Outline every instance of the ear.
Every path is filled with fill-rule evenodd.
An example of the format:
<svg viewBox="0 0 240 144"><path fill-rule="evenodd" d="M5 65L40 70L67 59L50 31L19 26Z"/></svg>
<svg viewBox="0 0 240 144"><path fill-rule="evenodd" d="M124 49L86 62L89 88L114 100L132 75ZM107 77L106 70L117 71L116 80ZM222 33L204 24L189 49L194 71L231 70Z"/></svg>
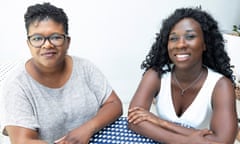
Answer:
<svg viewBox="0 0 240 144"><path fill-rule="evenodd" d="M67 48L68 50L70 45L71 39L71 37L67 37L66 40Z"/></svg>
<svg viewBox="0 0 240 144"><path fill-rule="evenodd" d="M67 37L68 43L72 42L71 41L71 37Z"/></svg>

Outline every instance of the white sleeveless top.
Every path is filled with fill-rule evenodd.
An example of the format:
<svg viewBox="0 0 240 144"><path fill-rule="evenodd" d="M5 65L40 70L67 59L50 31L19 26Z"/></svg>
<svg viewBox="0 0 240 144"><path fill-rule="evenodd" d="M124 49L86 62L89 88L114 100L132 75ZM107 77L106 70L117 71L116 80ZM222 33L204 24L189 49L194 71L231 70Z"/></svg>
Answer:
<svg viewBox="0 0 240 144"><path fill-rule="evenodd" d="M158 116L165 120L180 124L181 126L196 128L196 129L209 128L210 123L212 115L212 107L211 105L212 93L216 83L223 75L220 74L211 70L212 69L208 69L208 74L206 79L202 87L196 97L183 114L179 117L176 114L173 103L171 93L171 72L168 72L163 75L162 74L160 91L156 99L157 100L156 107Z"/></svg>

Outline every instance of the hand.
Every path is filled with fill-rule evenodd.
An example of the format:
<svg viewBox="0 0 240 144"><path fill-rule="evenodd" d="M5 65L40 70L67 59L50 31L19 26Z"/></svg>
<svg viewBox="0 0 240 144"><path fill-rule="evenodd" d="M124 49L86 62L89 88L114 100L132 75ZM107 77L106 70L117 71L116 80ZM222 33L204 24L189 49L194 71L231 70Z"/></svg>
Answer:
<svg viewBox="0 0 240 144"><path fill-rule="evenodd" d="M128 122L130 123L137 124L143 121L148 121L154 124L159 125L160 125L159 123L161 120L156 116L152 113L148 111L143 108L139 107L134 107L130 109L129 108L128 114L129 112L128 117Z"/></svg>
<svg viewBox="0 0 240 144"><path fill-rule="evenodd" d="M54 144L88 144L90 139L92 135L91 131L90 130L86 125L84 128L84 125L71 131L69 133L63 137L55 141Z"/></svg>

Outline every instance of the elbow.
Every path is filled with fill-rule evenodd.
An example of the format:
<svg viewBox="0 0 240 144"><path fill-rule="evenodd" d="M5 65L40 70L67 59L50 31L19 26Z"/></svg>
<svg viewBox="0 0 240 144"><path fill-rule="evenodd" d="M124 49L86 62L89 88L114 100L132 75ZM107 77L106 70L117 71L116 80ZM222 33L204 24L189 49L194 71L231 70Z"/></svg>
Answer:
<svg viewBox="0 0 240 144"><path fill-rule="evenodd" d="M120 106L118 115L119 117L123 115L123 108L121 103Z"/></svg>
<svg viewBox="0 0 240 144"><path fill-rule="evenodd" d="M123 112L123 105L120 99L117 103L117 106L119 110L118 111L119 117L122 116Z"/></svg>
<svg viewBox="0 0 240 144"><path fill-rule="evenodd" d="M141 132L138 130L142 130L141 129L139 124L135 124L128 122L128 129L129 129L138 133Z"/></svg>
<svg viewBox="0 0 240 144"><path fill-rule="evenodd" d="M119 117L123 115L123 108L122 103L119 99L119 101L116 101L114 105L114 106L116 109L116 113L117 117Z"/></svg>

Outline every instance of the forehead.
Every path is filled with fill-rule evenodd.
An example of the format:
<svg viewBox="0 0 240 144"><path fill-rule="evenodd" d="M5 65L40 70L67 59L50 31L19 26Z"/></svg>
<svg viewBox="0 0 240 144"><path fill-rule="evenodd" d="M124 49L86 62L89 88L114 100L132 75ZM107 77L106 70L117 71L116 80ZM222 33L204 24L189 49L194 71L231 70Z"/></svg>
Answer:
<svg viewBox="0 0 240 144"><path fill-rule="evenodd" d="M35 21L30 24L28 30L29 28L29 34L38 33L42 33L42 34L46 33L50 33L54 32L59 33L63 33L64 31L63 24L55 22L54 20L50 19L44 19L40 21L38 20Z"/></svg>
<svg viewBox="0 0 240 144"><path fill-rule="evenodd" d="M180 31L180 30L184 31L188 31L188 30L192 31L201 32L202 30L200 24L195 20L191 18L185 18L181 20L174 25L171 31L171 32L174 31Z"/></svg>

